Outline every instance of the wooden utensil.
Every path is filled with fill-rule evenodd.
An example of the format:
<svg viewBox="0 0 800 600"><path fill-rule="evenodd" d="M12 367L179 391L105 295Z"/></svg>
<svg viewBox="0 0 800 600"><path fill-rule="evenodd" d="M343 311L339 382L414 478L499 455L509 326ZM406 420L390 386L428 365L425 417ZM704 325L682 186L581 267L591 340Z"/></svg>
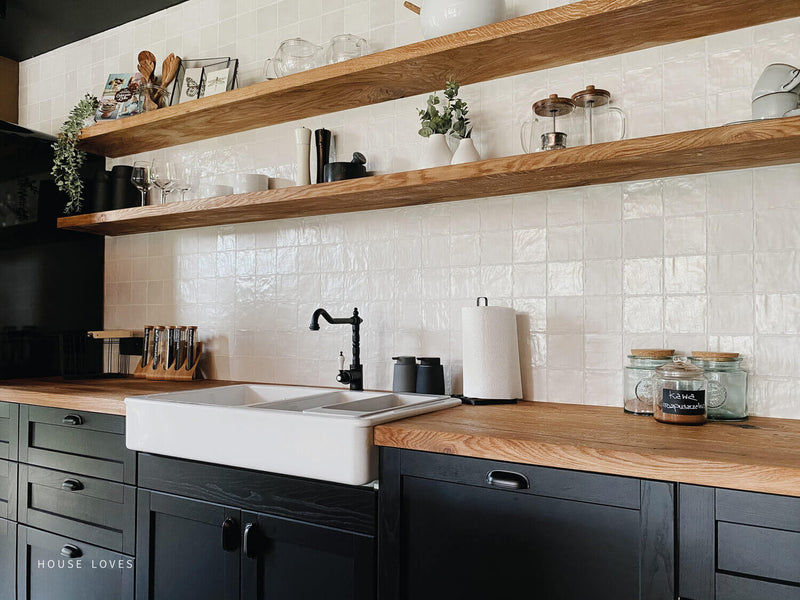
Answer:
<svg viewBox="0 0 800 600"><path fill-rule="evenodd" d="M420 7L410 2L406 1L405 1L403 5L405 7L418 15L419 15L421 11Z"/></svg>
<svg viewBox="0 0 800 600"><path fill-rule="evenodd" d="M181 59L173 54L175 53L170 53L164 61L162 66L161 87L156 94L154 99L159 105L162 95L167 92L169 84L175 79L180 65Z"/></svg>

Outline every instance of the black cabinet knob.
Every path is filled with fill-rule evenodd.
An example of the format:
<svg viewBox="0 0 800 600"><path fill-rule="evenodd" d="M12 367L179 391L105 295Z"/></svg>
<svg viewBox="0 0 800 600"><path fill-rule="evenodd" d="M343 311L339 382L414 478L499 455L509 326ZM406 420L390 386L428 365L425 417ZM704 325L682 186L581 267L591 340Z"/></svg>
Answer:
<svg viewBox="0 0 800 600"><path fill-rule="evenodd" d="M77 558L82 556L82 551L77 547L71 544L66 544L61 548L60 553L61 555L71 559Z"/></svg>
<svg viewBox="0 0 800 600"><path fill-rule="evenodd" d="M238 546L238 529L235 520L230 518L228 518L223 521L222 528L222 549L226 552L233 552L237 550Z"/></svg>
<svg viewBox="0 0 800 600"><path fill-rule="evenodd" d="M75 426L83 424L83 418L79 415L72 414L68 414L62 419L62 423L66 425L71 425Z"/></svg>
<svg viewBox="0 0 800 600"><path fill-rule="evenodd" d="M61 486L63 490L68 491L78 491L84 488L83 484L79 481L75 479L67 479L62 482Z"/></svg>

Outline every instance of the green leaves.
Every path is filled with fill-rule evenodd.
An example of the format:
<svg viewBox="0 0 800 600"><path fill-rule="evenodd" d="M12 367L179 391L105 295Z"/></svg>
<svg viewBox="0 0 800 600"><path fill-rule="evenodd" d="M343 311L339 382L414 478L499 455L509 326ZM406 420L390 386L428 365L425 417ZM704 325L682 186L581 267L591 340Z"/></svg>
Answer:
<svg viewBox="0 0 800 600"><path fill-rule="evenodd" d="M65 207L65 214L73 214L81 209L83 189L83 184L79 175L80 168L83 164L86 157L85 153L77 149L77 142L79 134L86 120L95 113L99 105L99 100L91 94L86 94L71 111L67 119L61 127L57 141L52 144L54 152L54 161L51 171L58 189L67 194L68 202Z"/></svg>
<svg viewBox="0 0 800 600"><path fill-rule="evenodd" d="M440 111L437 105L441 104L440 98L436 94L429 96L425 110L418 109L422 127L418 132L420 136L428 138L431 134L451 134L458 138L470 137L471 131L470 122L467 117L468 111L467 103L457 97L460 86L457 82L448 81L443 93L447 101Z"/></svg>

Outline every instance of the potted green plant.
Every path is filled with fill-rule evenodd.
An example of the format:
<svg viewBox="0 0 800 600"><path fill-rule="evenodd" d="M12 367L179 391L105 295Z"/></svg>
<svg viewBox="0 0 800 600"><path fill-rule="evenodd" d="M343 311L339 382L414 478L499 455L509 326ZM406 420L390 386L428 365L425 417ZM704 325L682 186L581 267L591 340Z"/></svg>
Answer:
<svg viewBox="0 0 800 600"><path fill-rule="evenodd" d="M60 129L58 139L53 143L54 157L53 166L51 172L58 189L67 195L68 201L64 209L65 214L71 214L79 212L82 208L83 196L83 184L79 173L87 155L76 147L80 132L87 119L93 116L99 105L99 100L91 94L86 94L70 112L69 116Z"/></svg>
<svg viewBox="0 0 800 600"><path fill-rule="evenodd" d="M446 138L449 136L459 141L459 150L463 140L470 140L464 147L471 146L474 152L474 146L471 141L471 126L466 102L457 97L460 86L457 82L448 81L444 92L445 100L444 104L437 94L430 95L425 109L419 109L421 127L418 133L427 140L423 153L420 168L429 168L451 164L452 156ZM478 157L457 161L466 162L479 159ZM456 155L460 155L457 149Z"/></svg>

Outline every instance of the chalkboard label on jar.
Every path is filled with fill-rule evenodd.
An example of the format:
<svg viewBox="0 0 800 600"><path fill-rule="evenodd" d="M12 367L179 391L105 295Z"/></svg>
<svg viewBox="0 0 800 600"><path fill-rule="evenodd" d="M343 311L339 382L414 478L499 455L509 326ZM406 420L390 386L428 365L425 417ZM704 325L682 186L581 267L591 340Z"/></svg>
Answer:
<svg viewBox="0 0 800 600"><path fill-rule="evenodd" d="M690 391L684 391L669 389L663 389L662 394L662 411L667 414L693 416L700 415L704 416L706 411L704 390Z"/></svg>

